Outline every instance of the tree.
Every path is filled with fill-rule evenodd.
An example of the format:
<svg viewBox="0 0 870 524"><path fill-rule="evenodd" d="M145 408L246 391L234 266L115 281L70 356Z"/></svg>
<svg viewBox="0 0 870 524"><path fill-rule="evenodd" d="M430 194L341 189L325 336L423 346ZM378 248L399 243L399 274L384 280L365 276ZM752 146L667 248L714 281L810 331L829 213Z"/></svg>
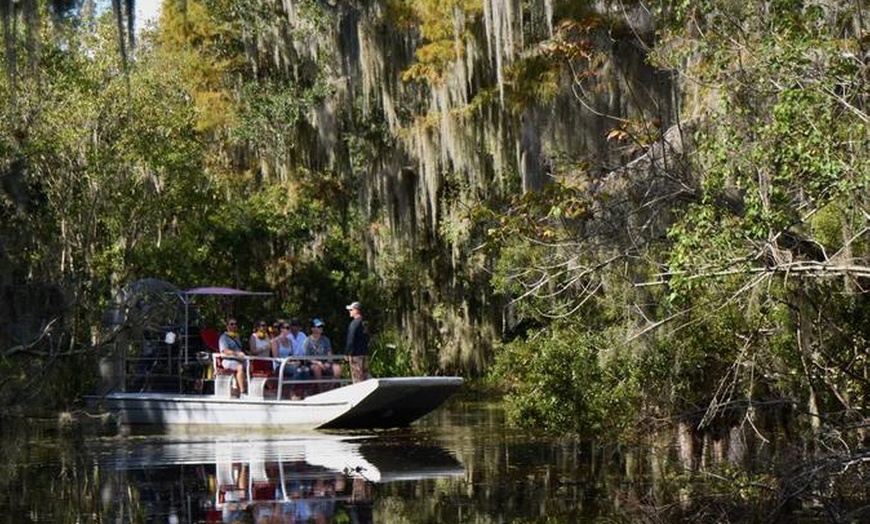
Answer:
<svg viewBox="0 0 870 524"><path fill-rule="evenodd" d="M866 258L867 108L862 92L866 75L859 29L864 22L859 5L835 2L822 7L796 3L791 9L770 11L761 3L707 2L683 9L666 2L658 5L660 39L650 51L657 64L682 74L684 120L633 162L600 178L581 172L536 196L523 197L500 219L493 244L515 259L504 259L496 279L527 326L547 325L550 319L581 315L590 332L621 328L626 342L600 346L601 364L609 361L604 355L628 356L635 383L662 394L652 404L636 405L635 418L664 411L673 415L696 413L694 425L702 428L727 412L729 406L750 405L762 398L796 398L815 415L843 409L853 414L868 385L864 379ZM611 140L632 139L631 133L611 133ZM644 362L663 362L656 366L638 365Z"/></svg>
<svg viewBox="0 0 870 524"><path fill-rule="evenodd" d="M58 318L41 318L45 311L27 311L25 317L37 322L11 322L31 335L26 360L16 359L8 364L24 368L19 380L40 379L45 361L76 354L93 343L90 327L98 324L106 299L137 272L132 263L144 249L161 245L178 232L177 224L190 209L211 198L201 176L202 151L185 87L171 74L144 56L125 71L115 47L110 20L106 15L92 26L58 21L41 25L39 70L17 80L17 103L4 106L3 127L0 137L5 165L21 184L23 200L3 199L3 212L8 219L0 229L4 244L16 247L4 252L4 276L30 283L50 283L60 287L68 305ZM56 387L81 387L82 376L56 383ZM39 388L21 388L14 384L7 391L39 394ZM49 328L55 333L51 342L40 330ZM66 369L86 369L90 366L82 362ZM22 347L4 347L12 356Z"/></svg>

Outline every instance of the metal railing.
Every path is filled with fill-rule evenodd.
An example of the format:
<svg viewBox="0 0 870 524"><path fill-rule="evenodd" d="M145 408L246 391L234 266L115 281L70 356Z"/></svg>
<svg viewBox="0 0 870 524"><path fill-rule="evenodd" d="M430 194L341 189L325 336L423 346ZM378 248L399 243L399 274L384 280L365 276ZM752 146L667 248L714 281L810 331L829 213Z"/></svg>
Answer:
<svg viewBox="0 0 870 524"><path fill-rule="evenodd" d="M281 357L246 356L242 358L224 355L218 352L211 353L211 364L216 375L220 369L230 371L222 367L220 361L225 360L240 361L244 363L247 384L249 389L253 378L262 378L268 381L273 381L277 382L276 398L281 400L284 386L300 386L320 384L329 384L342 385L352 382L350 378L346 378L331 376L324 378L317 379L312 376L304 378L295 378L298 368L303 367L310 369L312 365L322 362L343 362L347 359L345 355L314 356L310 355ZM251 362L262 361L271 363L273 371L267 376L259 375L252 371ZM288 376L288 367L293 367L292 376ZM344 369L341 374L345 374Z"/></svg>

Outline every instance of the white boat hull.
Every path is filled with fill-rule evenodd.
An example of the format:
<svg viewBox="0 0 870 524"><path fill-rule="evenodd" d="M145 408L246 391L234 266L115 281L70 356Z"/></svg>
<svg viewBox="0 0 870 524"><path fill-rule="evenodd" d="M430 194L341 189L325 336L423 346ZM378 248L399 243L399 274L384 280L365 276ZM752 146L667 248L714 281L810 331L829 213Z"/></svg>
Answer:
<svg viewBox="0 0 870 524"><path fill-rule="evenodd" d="M400 427L408 425L436 408L461 387L463 379L459 377L402 377L398 378L375 378L298 400L246 399L220 398L212 395L118 392L91 399L119 417L124 425L174 426L218 426L267 428L358 429Z"/></svg>

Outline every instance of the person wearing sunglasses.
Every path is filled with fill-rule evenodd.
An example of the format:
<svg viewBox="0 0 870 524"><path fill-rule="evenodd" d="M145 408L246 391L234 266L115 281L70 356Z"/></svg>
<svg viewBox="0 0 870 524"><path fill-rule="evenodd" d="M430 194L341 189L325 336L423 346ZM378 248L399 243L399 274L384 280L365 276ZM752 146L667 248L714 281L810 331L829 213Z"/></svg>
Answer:
<svg viewBox="0 0 870 524"><path fill-rule="evenodd" d="M249 339L249 354L255 356L262 356L266 357L270 356L271 350L270 339L268 333L266 321L260 320L255 325L254 330Z"/></svg>
<svg viewBox="0 0 870 524"><path fill-rule="evenodd" d="M333 354L331 342L327 336L323 334L325 323L319 318L314 318L311 324L310 333L303 345L305 354L312 357L331 357ZM319 391L324 391L333 387L333 385L323 385L319 381L325 378L333 377L340 380L342 371L341 365L330 360L311 359L309 363L312 375L318 382L316 388Z"/></svg>
<svg viewBox="0 0 870 524"><path fill-rule="evenodd" d="M249 338L249 355L257 357L272 357L272 341L269 335L267 323L263 320L258 320L255 324L253 332ZM251 360L251 369L252 373L258 371L268 371L272 369L272 363L267 360Z"/></svg>
<svg viewBox="0 0 870 524"><path fill-rule="evenodd" d="M277 335L272 339L272 354L273 358L285 358L292 355L292 341L289 335L290 333L290 325L283 321L279 323Z"/></svg>
<svg viewBox="0 0 870 524"><path fill-rule="evenodd" d="M224 357L221 362L221 366L225 369L233 370L235 373L236 381L241 395L247 395L247 389L245 363L246 356L238 331L238 321L234 318L229 318L226 323L226 328L219 338L219 351Z"/></svg>
<svg viewBox="0 0 870 524"><path fill-rule="evenodd" d="M303 356L302 344L304 343L306 336L299 329L299 322L295 319L291 319L280 326L280 332L273 345L272 350L274 358L285 358L295 356ZM310 375L310 368L300 360L292 360L287 363L286 372L288 377L298 381L307 379ZM303 398L304 390L302 386L297 384L292 389L292 394L291 399ZM280 364L276 362L276 366Z"/></svg>

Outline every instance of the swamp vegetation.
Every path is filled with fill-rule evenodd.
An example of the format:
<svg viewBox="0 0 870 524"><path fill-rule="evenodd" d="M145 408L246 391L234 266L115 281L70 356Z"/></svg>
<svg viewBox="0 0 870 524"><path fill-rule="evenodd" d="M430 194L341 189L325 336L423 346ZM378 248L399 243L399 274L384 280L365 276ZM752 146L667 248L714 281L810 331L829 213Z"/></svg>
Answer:
<svg viewBox="0 0 870 524"><path fill-rule="evenodd" d="M726 466L786 431L823 467L806 470L813 481L863 475L868 386L870 174L870 21L864 0L622 0L164 0L157 23L141 28L133 17L135 1L45 0L0 0L5 74L0 81L0 364L3 413L67 409L96 386L90 372L121 330L99 329L109 303L128 282L155 276L182 286L223 285L276 292L258 314L325 315L339 340L345 320L341 305L358 298L367 304L375 337L376 370L384 374L458 373L504 393L509 422L558 433L626 440L676 426L681 450L703 469L714 454ZM786 492L778 479L747 472L745 497Z"/></svg>

